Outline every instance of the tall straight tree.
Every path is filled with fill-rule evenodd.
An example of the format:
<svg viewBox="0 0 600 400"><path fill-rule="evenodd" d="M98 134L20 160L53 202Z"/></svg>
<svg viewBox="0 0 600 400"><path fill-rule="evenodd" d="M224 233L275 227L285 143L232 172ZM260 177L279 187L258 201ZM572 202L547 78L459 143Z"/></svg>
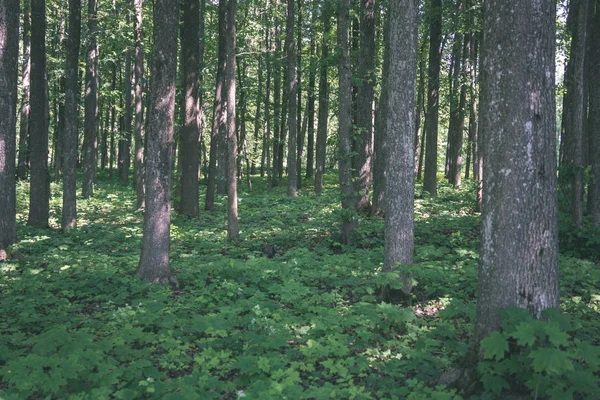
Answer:
<svg viewBox="0 0 600 400"><path fill-rule="evenodd" d="M414 250L413 217L414 201L414 142L417 53L417 40L418 36L417 21L418 7L415 0L404 0L389 2L389 31L387 39L389 40L389 66L387 71L388 97L386 129L386 170L387 176L385 194L385 256L384 267L388 272L397 269L398 265L409 266L413 264ZM403 272L403 290L406 294L410 293L412 278Z"/></svg>
<svg viewBox="0 0 600 400"><path fill-rule="evenodd" d="M228 236L230 240L237 238L239 234L238 219L237 180L237 157L236 114L236 78L235 74L236 70L236 6L237 0L228 0L227 11L226 59L227 67L225 73L225 88L227 104L227 157L228 203L228 222L227 226Z"/></svg>
<svg viewBox="0 0 600 400"><path fill-rule="evenodd" d="M557 208L554 79L555 63L555 20L556 2L552 0L512 0L485 2L484 7L481 83L481 130L484 134L483 204L477 315L475 339L479 342L500 326L502 309L512 306L526 309L539 319L545 309L559 306L558 249L558 213Z"/></svg>
<svg viewBox="0 0 600 400"><path fill-rule="evenodd" d="M23 3L23 19L22 32L23 40L22 71L22 88L21 111L18 154L17 167L17 176L21 181L26 179L29 166L29 127L30 105L30 40L31 24L30 1L26 0Z"/></svg>
<svg viewBox="0 0 600 400"><path fill-rule="evenodd" d="M298 82L297 77L296 54L294 38L295 4L295 0L287 0L286 40L287 60L288 116L288 129L289 133L288 144L287 164L288 174L288 188L287 193L289 197L297 197L297 162L296 158L297 144L297 101L296 94Z"/></svg>
<svg viewBox="0 0 600 400"><path fill-rule="evenodd" d="M143 77L144 51L142 47L142 12L143 14L142 4L143 0L134 0L134 38L135 42L133 75L134 85L134 144L135 151L134 160L134 176L136 192L137 209L144 208L145 195L144 174L143 164L144 160L144 136L143 113Z"/></svg>
<svg viewBox="0 0 600 400"><path fill-rule="evenodd" d="M153 16L154 26L152 59L151 64L150 102L147 116L148 124L146 169L146 206L144 216L144 229L141 254L137 275L151 282L170 284L176 284L176 279L170 268L169 261L171 209L170 201L172 168L172 149L174 145L174 117L176 82L177 56L178 0L155 0Z"/></svg>
<svg viewBox="0 0 600 400"><path fill-rule="evenodd" d="M84 103L85 107L84 122L83 176L82 194L85 199L93 196L97 172L97 147L98 125L98 88L99 84L98 63L98 48L97 41L98 19L97 15L98 5L98 0L88 0L88 32L87 57L85 79L85 92Z"/></svg>
<svg viewBox="0 0 600 400"><path fill-rule="evenodd" d="M199 212L199 196L198 173L200 149L199 147L200 125L199 80L199 27L200 21L199 0L185 0L183 6L182 54L184 102L184 120L182 145L180 152L182 170L181 175L181 187L180 212L186 215L197 216Z"/></svg>
<svg viewBox="0 0 600 400"><path fill-rule="evenodd" d="M369 211L370 205L370 198L373 148L373 105L375 73L375 0L360 0L360 37L359 72L360 83L358 90L356 103L356 127L358 131L355 136L357 137L355 144L356 155L354 159L354 169L356 188L359 197L357 206L361 210Z"/></svg>
<svg viewBox="0 0 600 400"><path fill-rule="evenodd" d="M31 23L32 21L31 38L31 84L30 91L31 95L30 128L30 165L31 170L30 187L30 199L28 225L36 227L47 227L49 215L50 184L48 166L48 125L46 117L47 98L46 77L46 49L45 42L46 20L46 9L45 0L31 0Z"/></svg>
<svg viewBox="0 0 600 400"><path fill-rule="evenodd" d="M351 151L352 114L351 105L352 93L351 70L349 24L349 14L350 0L339 0L337 27L337 38L340 54L338 62L339 84L339 127L338 137L339 169L339 178L342 208L345 211L342 218L342 242L350 245L352 234L357 226L356 210L357 200L354 194L354 186L352 180Z"/></svg>
<svg viewBox="0 0 600 400"><path fill-rule="evenodd" d="M590 70L589 105L588 123L590 139L590 149L589 149L592 179L589 186L587 210L593 224L600 229L600 157L597 156L600 154L600 73L597 67ZM589 56L590 58L590 65L596 66L600 64L600 3L596 0L595 3L595 11L593 23L591 29L592 36Z"/></svg>
<svg viewBox="0 0 600 400"><path fill-rule="evenodd" d="M69 22L67 44L67 55L65 71L65 124L63 138L63 198L62 221L62 229L66 230L77 227L76 189L76 178L78 139L78 106L79 100L78 67L80 43L81 19L81 0L69 0Z"/></svg>
<svg viewBox="0 0 600 400"><path fill-rule="evenodd" d="M437 195L437 174L438 164L437 160L438 150L438 125L439 107L440 69L442 50L442 0L431 0L430 7L430 13L429 30L430 40L428 73L427 106L425 120L426 141L425 168L423 186L423 190L428 192L433 196Z"/></svg>
<svg viewBox="0 0 600 400"><path fill-rule="evenodd" d="M19 11L20 7L19 0L0 0L0 115L3 115L0 119L0 211L0 261L7 260L7 248L16 242L16 187L15 180L16 166L15 162L16 152L16 123L18 80L19 32Z"/></svg>
<svg viewBox="0 0 600 400"><path fill-rule="evenodd" d="M321 51L321 58L319 70L319 78L318 113L316 146L315 175L315 192L320 195L323 185L323 177L325 170L326 146L328 128L329 108L329 93L328 70L328 63L329 51L326 34L322 36ZM327 3L323 2L321 12L324 33L328 33L331 25L331 18L327 8Z"/></svg>

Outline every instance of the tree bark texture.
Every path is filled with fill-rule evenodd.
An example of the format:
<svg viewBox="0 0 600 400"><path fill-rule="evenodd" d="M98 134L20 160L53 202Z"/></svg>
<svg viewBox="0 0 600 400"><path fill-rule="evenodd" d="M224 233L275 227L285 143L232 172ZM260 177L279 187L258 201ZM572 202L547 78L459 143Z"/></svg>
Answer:
<svg viewBox="0 0 600 400"><path fill-rule="evenodd" d="M557 208L554 79L555 63L555 17L556 3L552 0L513 0L504 2L486 2L484 8L484 35L482 47L481 92L481 129L484 134L483 204L476 331L476 344L501 324L500 312L506 307L513 306L526 309L538 318L545 309L559 305L558 256L558 215Z"/></svg>
<svg viewBox="0 0 600 400"><path fill-rule="evenodd" d="M311 32L311 43L310 47L311 55L310 61L311 65L309 72L308 96L307 115L308 113L307 144L307 151L306 172L305 176L308 180L314 176L315 138L314 126L315 108L315 98L316 78L315 55L316 46L315 39L315 33L313 29Z"/></svg>
<svg viewBox="0 0 600 400"><path fill-rule="evenodd" d="M237 154L238 156L236 129L236 78L235 74L236 70L236 6L237 0L228 0L227 9L226 61L227 65L225 73L225 89L227 100L227 180L228 208L228 221L227 225L228 239L232 240L238 237L239 233L238 220L237 177Z"/></svg>
<svg viewBox="0 0 600 400"><path fill-rule="evenodd" d="M589 104L588 125L590 140L589 156L591 167L591 181L588 188L588 201L587 210L593 224L600 229L600 126L600 72L597 67L600 63L600 5L596 0L596 7L593 24L590 30L592 33L590 52L590 65L595 66L590 69L589 92Z"/></svg>
<svg viewBox="0 0 600 400"><path fill-rule="evenodd" d="M403 0L390 3L389 8L389 66L387 78L388 90L388 101L386 127L387 137L386 167L387 175L385 195L385 253L384 270L389 271L395 270L399 267L412 265L414 254L413 216L414 202L414 153L415 107L418 32L417 25L417 17L418 7L415 0ZM403 291L408 295L412 287L412 278L403 271Z"/></svg>
<svg viewBox="0 0 600 400"><path fill-rule="evenodd" d="M16 183L15 179L16 169L16 124L18 81L19 31L19 13L20 5L18 0L0 0L0 57L0 116L0 171L0 214L0 262L8 258L7 248L16 242Z"/></svg>
<svg viewBox="0 0 600 400"><path fill-rule="evenodd" d="M46 75L46 49L45 42L46 20L46 11L45 0L31 0L32 23L31 36L31 89L30 134L30 166L31 170L30 185L30 201L28 225L36 227L48 227L50 190L50 184L48 166L48 122L46 116L47 98Z"/></svg>
<svg viewBox="0 0 600 400"><path fill-rule="evenodd" d="M26 180L29 167L29 128L30 106L30 73L31 69L30 56L30 41L31 23L30 0L25 0L23 3L23 24L22 28L23 44L22 69L22 90L21 111L18 154L17 165L17 178L21 180Z"/></svg>
<svg viewBox="0 0 600 400"><path fill-rule="evenodd" d="M142 210L145 206L144 162L144 135L143 112L143 93L144 51L142 47L142 0L134 0L135 15L134 16L134 38L135 42L133 75L134 89L134 147L135 151L134 160L134 175L136 194L137 208Z"/></svg>
<svg viewBox="0 0 600 400"><path fill-rule="evenodd" d="M297 197L297 162L296 158L297 146L297 89L298 81L297 77L296 54L294 38L295 4L295 0L287 0L286 44L287 56L287 77L288 99L288 131L289 131L287 160L288 184L287 194L291 197Z"/></svg>
<svg viewBox="0 0 600 400"><path fill-rule="evenodd" d="M324 35L322 39L321 48L321 62L319 70L318 118L317 125L316 151L315 170L315 192L320 195L323 185L323 177L325 170L326 146L328 128L329 108L329 93L328 70L328 64L329 50L326 36ZM331 20L329 15L324 8L322 11L323 27L324 32L329 32Z"/></svg>
<svg viewBox="0 0 600 400"><path fill-rule="evenodd" d="M177 0L155 0L154 5L154 45L152 53L150 95L148 118L146 172L146 206L144 216L144 230L141 255L137 275L150 282L175 284L176 280L170 269L169 260L171 209L170 201L172 168L172 151L174 144L174 114L176 85L177 53L178 6Z"/></svg>
<svg viewBox="0 0 600 400"><path fill-rule="evenodd" d="M80 44L81 20L81 0L69 0L69 23L67 43L67 57L65 71L65 124L63 138L63 194L62 227L63 231L77 227L77 212L76 189L78 142L78 107L80 91L78 68Z"/></svg>

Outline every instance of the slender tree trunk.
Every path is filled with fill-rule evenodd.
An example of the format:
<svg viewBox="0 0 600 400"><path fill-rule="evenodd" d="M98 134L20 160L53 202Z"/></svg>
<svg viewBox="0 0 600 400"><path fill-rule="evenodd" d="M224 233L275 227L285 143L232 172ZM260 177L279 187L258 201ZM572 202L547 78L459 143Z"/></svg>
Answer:
<svg viewBox="0 0 600 400"><path fill-rule="evenodd" d="M263 55L261 54L258 58L258 86L256 92L256 110L254 124L254 144L252 154L252 160L251 167L249 173L252 174L256 174L256 167L255 158L258 151L259 137L260 133L260 129L262 122L262 110L263 82ZM264 158L261 162L261 166L264 165Z"/></svg>
<svg viewBox="0 0 600 400"><path fill-rule="evenodd" d="M46 116L47 98L46 75L46 51L45 42L46 20L46 11L45 0L31 0L32 25L31 34L31 82L30 91L31 95L30 116L30 149L31 153L30 166L31 170L30 187L30 201L28 225L43 228L48 227L50 190L50 184L48 166L48 122Z"/></svg>
<svg viewBox="0 0 600 400"><path fill-rule="evenodd" d="M109 176L112 177L113 173L114 162L115 156L115 142L116 120L116 113L117 115L116 105L113 103L110 108L111 109L110 130L109 158L108 162L109 166ZM113 61L112 66L112 88L113 92L116 91L116 83L117 63Z"/></svg>
<svg viewBox="0 0 600 400"><path fill-rule="evenodd" d="M469 51L469 42L466 37L461 37L461 39L457 44L458 47L463 46L457 54L457 58L454 72L455 78L455 107L452 111L451 116L451 128L449 131L449 143L451 144L449 150L449 167L448 176L449 182L455 189L461 186L462 159L464 128L464 112L466 105L466 86L460 82L465 82L467 73L467 68L469 61L468 57Z"/></svg>
<svg viewBox="0 0 600 400"><path fill-rule="evenodd" d="M62 226L63 231L77 227L76 184L78 137L78 108L80 89L78 79L81 21L81 0L69 0L69 28L67 43L67 49L65 89L65 123L63 147L63 193Z"/></svg>
<svg viewBox="0 0 600 400"><path fill-rule="evenodd" d="M288 174L288 188L287 192L289 197L296 197L298 188L297 181L297 162L296 158L297 146L297 107L298 107L296 95L298 83L296 61L297 55L295 49L294 34L295 4L295 0L287 0L286 46L287 54L287 76L288 98L288 129L289 133L288 144L287 164Z"/></svg>
<svg viewBox="0 0 600 400"><path fill-rule="evenodd" d="M315 183L315 193L321 194L323 186L323 177L325 170L326 147L328 127L329 109L329 93L328 70L328 62L329 52L326 35L323 35L321 46L321 59L319 71L319 92L318 105L319 109L318 114L317 139L316 144L316 160ZM323 29L326 34L330 31L330 16L326 9L322 9Z"/></svg>
<svg viewBox="0 0 600 400"><path fill-rule="evenodd" d="M275 183L278 181L279 161L280 154L279 149L280 136L281 124L282 126L281 117L282 110L281 105L281 64L279 60L281 56L281 42L279 21L275 20L275 51L273 59L274 78L274 105L273 103L274 111L273 142L273 159L272 170ZM275 5L279 4L276 0Z"/></svg>
<svg viewBox="0 0 600 400"><path fill-rule="evenodd" d="M439 100L439 90L440 84L439 80L442 48L441 42L442 24L442 0L431 0L431 16L429 29L430 33L430 42L428 72L427 107L425 119L426 143L425 168L423 186L423 190L428 192L433 196L437 196L437 174L438 164L437 160L438 150L438 122Z"/></svg>
<svg viewBox="0 0 600 400"><path fill-rule="evenodd" d="M339 0L337 28L338 44L340 55L338 64L339 78L339 131L338 135L339 157L339 177L342 200L342 207L344 211L342 226L342 243L351 245L351 237L358 224L356 213L357 201L354 191L354 186L352 182L351 153L352 109L351 111L352 88L351 78L349 24L349 12L350 0Z"/></svg>
<svg viewBox="0 0 600 400"><path fill-rule="evenodd" d="M311 30L310 47L310 66L309 73L308 96L307 114L308 112L307 146L306 178L309 179L314 176L314 159L315 141L314 128L315 106L316 69L315 60L315 54L316 46L314 29Z"/></svg>
<svg viewBox="0 0 600 400"><path fill-rule="evenodd" d="M136 194L137 208L142 210L145 206L144 162L144 150L143 93L144 51L142 47L142 0L134 0L135 15L134 16L134 38L135 42L134 57L133 79L134 85L134 144L135 151L134 160L134 175Z"/></svg>
<svg viewBox="0 0 600 400"><path fill-rule="evenodd" d="M170 205L172 166L172 156L174 129L174 117L176 82L177 52L178 2L173 0L155 0L154 5L154 43L151 66L150 110L147 114L147 129L146 188L146 206L144 216L144 232L140 260L137 275L151 282L176 284L176 279L170 269L169 260L171 209Z"/></svg>
<svg viewBox="0 0 600 400"><path fill-rule="evenodd" d="M54 170L54 181L57 183L61 181L63 169L63 158L64 156L63 151L65 124L65 100L60 100L55 98L53 102L54 119L53 142L53 152L52 163ZM58 85L54 82L54 91L60 93L65 93L65 78L64 76L59 79L60 84Z"/></svg>
<svg viewBox="0 0 600 400"><path fill-rule="evenodd" d="M415 160L414 164L415 168L414 173L420 180L419 171L419 161L421 158L422 149L421 151L422 143L421 137L422 135L422 118L424 109L425 95L425 58L421 56L418 60L418 72L417 93L416 110L415 123L414 154Z"/></svg>
<svg viewBox="0 0 600 400"><path fill-rule="evenodd" d="M30 107L30 68L31 70L30 55L31 46L30 39L31 23L30 0L25 0L23 3L23 25L22 29L23 43L22 70L22 90L21 111L18 155L17 166L17 178L24 181L27 177L27 173L29 168L29 129Z"/></svg>
<svg viewBox="0 0 600 400"><path fill-rule="evenodd" d="M83 173L82 197L87 198L93 196L97 172L97 144L98 122L98 58L97 33L98 22L97 18L98 0L88 0L88 29L89 35L88 39L87 60L86 72L85 77L86 81L85 102L85 133L84 138Z"/></svg>
<svg viewBox="0 0 600 400"><path fill-rule="evenodd" d="M19 24L19 11L20 5L18 0L0 0L0 53L0 99L0 139L0 211L0 261L5 261L8 257L7 251L8 247L16 242L16 185L15 181L16 165L15 161L16 155L16 128L18 92Z"/></svg>
<svg viewBox="0 0 600 400"><path fill-rule="evenodd" d="M354 162L354 169L356 190L359 194L357 209L368 212L370 208L370 194L372 182L373 130L373 108L375 73L375 0L361 0L360 27L359 77L361 81L357 94L356 111L356 126L357 130L356 151Z"/></svg>
<svg viewBox="0 0 600 400"><path fill-rule="evenodd" d="M596 8L593 22L590 31L592 36L590 39L590 63L593 67L590 69L589 92L589 106L588 123L590 138L590 142L589 155L591 167L591 180L588 190L588 198L587 211L594 226L600 229L600 125L600 74L597 67L600 63L600 4L596 1Z"/></svg>
<svg viewBox="0 0 600 400"><path fill-rule="evenodd" d="M514 0L501 3L484 3L484 34L482 50L481 93L481 131L485 132L483 150L485 157L482 225L479 270L479 294L475 338L477 344L500 326L502 309L512 306L526 309L539 319L544 309L559 306L558 255L558 220L556 186L556 164L554 83L555 39L555 2L551 0Z"/></svg>
<svg viewBox="0 0 600 400"><path fill-rule="evenodd" d="M228 184L227 186L228 202L228 222L227 227L228 239L232 240L238 237L239 233L238 222L237 178L237 148L236 125L236 79L235 75L236 67L236 6L237 0L228 0L227 9L227 30L226 39L227 39L226 54L225 89L227 100L227 175Z"/></svg>
<svg viewBox="0 0 600 400"><path fill-rule="evenodd" d="M414 202L414 161L415 104L418 37L417 20L418 7L416 0L403 0L389 3L389 66L387 78L388 90L388 99L386 129L387 136L386 169L391 179L386 179L385 202L385 253L384 270L389 271L396 270L400 267L403 284L402 291L406 294L410 293L412 286L412 277L402 268L413 264L414 250L413 216Z"/></svg>
<svg viewBox="0 0 600 400"><path fill-rule="evenodd" d="M302 22L303 15L302 12L302 1L296 2L298 10L297 23L297 33L296 38L297 42L296 47L296 78L297 82L296 87L296 94L297 98L296 107L296 149L295 153L296 159L296 189L299 190L302 188L302 162L305 131L302 130L302 87Z"/></svg>

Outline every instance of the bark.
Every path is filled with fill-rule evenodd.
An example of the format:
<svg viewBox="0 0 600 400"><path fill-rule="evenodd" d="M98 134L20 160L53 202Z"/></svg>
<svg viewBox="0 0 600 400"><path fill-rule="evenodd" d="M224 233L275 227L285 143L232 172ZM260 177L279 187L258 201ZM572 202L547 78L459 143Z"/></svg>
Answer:
<svg viewBox="0 0 600 400"><path fill-rule="evenodd" d="M0 59L0 115L3 115L0 119L0 211L0 261L5 261L8 257L7 248L16 242L16 183L15 179L16 167L15 161L16 155L16 125L18 82L19 30L19 11L20 5L18 0L0 0L0 51L2 55Z"/></svg>
<svg viewBox="0 0 600 400"><path fill-rule="evenodd" d="M590 139L589 157L591 166L591 180L588 190L588 200L587 211L594 226L600 229L600 156L600 120L600 72L597 67L600 63L600 6L596 0L596 8L593 23L590 30L592 34L590 51L589 55L590 59L590 65L595 66L590 69L589 92L589 106L588 123Z"/></svg>
<svg viewBox="0 0 600 400"><path fill-rule="evenodd" d="M307 152L306 173L305 175L307 179L313 178L314 174L314 161L315 141L314 128L315 106L316 69L315 62L315 54L316 46L314 30L311 30L311 43L310 47L311 55L309 75L308 94L307 115L308 113L307 144Z"/></svg>
<svg viewBox="0 0 600 400"><path fill-rule="evenodd" d="M171 208L170 202L172 167L172 156L174 129L174 117L177 59L178 2L173 0L155 0L154 5L154 43L151 66L150 103L147 115L148 124L147 128L146 191L146 206L144 216L144 230L140 260L137 275L150 282L176 284L176 280L169 266L169 259Z"/></svg>
<svg viewBox="0 0 600 400"><path fill-rule="evenodd" d="M404 0L389 3L389 66L387 78L388 90L388 102L386 128L387 135L386 170L392 179L387 179L385 194L385 253L384 269L389 272L400 268L403 282L402 291L406 294L410 293L412 286L412 277L401 268L412 265L414 254L413 214L414 204L414 153L415 107L418 32L417 25L417 17L418 7L415 0Z"/></svg>
<svg viewBox="0 0 600 400"><path fill-rule="evenodd" d="M429 30L430 34L430 42L428 72L427 107L425 119L426 143L425 166L423 186L423 191L429 192L433 196L437 196L437 174L438 164L437 160L438 150L438 124L439 102L439 90L440 84L439 80L442 48L441 42L442 24L442 0L431 0L431 10Z"/></svg>
<svg viewBox="0 0 600 400"><path fill-rule="evenodd" d="M501 325L500 311L511 306L527 309L538 319L546 308L559 306L558 255L558 214L557 210L554 82L555 60L555 17L556 3L552 0L512 1L484 5L484 35L482 49L481 96L481 131L484 132L483 208L479 273L479 289L475 339L477 344Z"/></svg>
<svg viewBox="0 0 600 400"><path fill-rule="evenodd" d="M24 181L27 177L27 173L29 168L29 129L30 107L30 72L31 68L30 57L30 38L31 24L30 1L26 0L23 3L23 25L22 29L23 41L22 72L22 94L21 111L18 154L17 167L17 178Z"/></svg>
<svg viewBox="0 0 600 400"><path fill-rule="evenodd" d="M306 120L303 121L302 116L302 61L301 63L302 55L302 2L298 0L297 5L298 9L297 24L297 33L296 38L297 42L296 49L296 80L297 78L296 93L297 98L296 107L296 129L297 135L295 157L296 155L296 189L299 190L302 188L302 163L304 144L305 130L303 130L301 125L306 123Z"/></svg>
<svg viewBox="0 0 600 400"><path fill-rule="evenodd" d="M182 54L184 99L185 111L182 144L180 151L182 169L181 178L181 185L180 212L185 215L194 216L199 215L199 196L198 173L200 158L199 138L200 134L199 72L199 27L200 21L199 0L185 0L183 8Z"/></svg>
<svg viewBox="0 0 600 400"><path fill-rule="evenodd" d="M78 109L79 97L78 70L81 24L81 0L69 0L69 29L67 43L67 50L65 86L65 125L63 141L63 194L62 227L63 231L77 227L76 187L78 138Z"/></svg>
<svg viewBox="0 0 600 400"><path fill-rule="evenodd" d="M84 199L93 196L97 173L97 145L98 123L98 88L99 84L98 65L98 53L97 36L98 22L97 18L98 0L88 0L88 29L89 35L88 40L86 69L85 78L86 82L85 87L85 119L84 123L85 127L84 140L83 163L83 174L82 195Z"/></svg>
<svg viewBox="0 0 600 400"><path fill-rule="evenodd" d="M218 149L223 131L222 127L225 122L225 114L223 96L224 72L226 68L226 60L225 56L226 46L226 40L225 36L226 30L226 10L227 0L219 0L219 11L218 18L219 32L218 55L218 67L216 77L216 83L211 134L211 145L209 155L209 170L207 182L207 190L205 202L205 210L210 211L214 211L215 184L216 186L218 178L217 163L217 159L219 155ZM225 160L221 158L219 163L223 164Z"/></svg>
<svg viewBox="0 0 600 400"><path fill-rule="evenodd" d="M227 9L227 33L226 37L227 43L226 59L227 67L225 73L225 89L227 100L227 171L228 217L227 230L229 241L237 238L239 234L238 219L237 179L237 152L236 119L236 78L235 74L236 68L236 6L237 0L228 0Z"/></svg>
<svg viewBox="0 0 600 400"><path fill-rule="evenodd" d="M296 158L297 146L297 109L298 105L296 96L298 83L296 61L297 55L295 49L294 34L295 4L295 0L287 0L286 44L287 56L287 77L288 99L288 148L287 161L288 183L287 193L289 197L296 197L298 188L297 181L297 162Z"/></svg>
<svg viewBox="0 0 600 400"><path fill-rule="evenodd" d="M53 142L53 152L52 163L54 170L54 182L59 183L62 177L63 167L63 158L64 156L63 151L65 124L65 100L60 100L56 97L53 102L54 119ZM58 85L54 82L54 91L60 93L66 93L65 86L65 78L64 76L59 79L60 84Z"/></svg>
<svg viewBox="0 0 600 400"><path fill-rule="evenodd" d="M279 60L281 53L281 45L279 21L276 20L275 25L275 51L272 66L274 70L273 82L274 98L273 104L274 112L273 141L272 145L273 147L273 156L272 173L275 181L278 181L279 161L280 154L279 149L279 137L282 123L281 122L281 69Z"/></svg>
<svg viewBox="0 0 600 400"><path fill-rule="evenodd" d="M50 184L48 168L48 121L46 117L47 98L46 75L46 49L45 45L46 13L45 0L31 0L32 25L31 34L31 83L30 92L31 96L30 113L30 149L31 153L30 164L30 201L28 225L36 227L48 227L50 190Z"/></svg>
<svg viewBox="0 0 600 400"><path fill-rule="evenodd" d="M419 160L422 159L422 142L421 137L423 132L422 125L422 115L424 110L425 92L425 60L423 56L418 59L418 71L417 94L416 107L414 147L414 154L415 160L414 164L415 168L414 172L418 179L421 178L419 174L420 170L419 165Z"/></svg>
<svg viewBox="0 0 600 400"><path fill-rule="evenodd" d="M142 210L145 206L144 164L144 135L143 112L143 75L144 51L142 47L142 0L134 0L135 15L134 16L134 38L135 42L134 57L133 79L134 85L134 144L135 148L134 163L134 175L136 194L137 208Z"/></svg>
<svg viewBox="0 0 600 400"><path fill-rule="evenodd" d="M251 167L249 173L252 174L256 174L256 165L255 160L258 149L260 129L262 122L262 116L263 76L263 55L261 54L258 59L258 86L256 92L256 110L254 122L254 131L253 135L254 139L254 144L252 154L252 160ZM261 166L264 165L264 158L261 161Z"/></svg>
<svg viewBox="0 0 600 400"><path fill-rule="evenodd" d="M261 176L263 172L263 168L266 168L267 178L267 189L270 194L272 187L271 149L271 109L270 105L271 87L271 65L272 67L270 51L272 47L270 37L270 25L268 17L265 30L265 45L268 50L265 56L266 70L266 82L264 103L265 102L264 108L265 120L265 129L263 147L265 154L265 162L261 164ZM269 3L267 1L267 8Z"/></svg>
<svg viewBox="0 0 600 400"><path fill-rule="evenodd" d="M451 120L449 132L449 141L450 145L449 152L449 164L448 179L455 189L461 186L462 159L464 128L464 113L466 106L466 86L462 82L466 81L467 70L469 61L468 57L469 51L469 42L466 37L461 37L461 39L457 44L458 47L463 46L457 54L457 61L455 67L455 107L451 113Z"/></svg>
<svg viewBox="0 0 600 400"><path fill-rule="evenodd" d="M359 210L366 211L370 210L370 194L372 182L373 130L373 107L375 72L375 0L360 0L360 43L358 75L361 81L357 91L356 110L356 141L355 145L356 155L353 161L356 190L359 196L357 206Z"/></svg>
<svg viewBox="0 0 600 400"><path fill-rule="evenodd" d="M351 244L351 237L358 224L356 214L357 200L354 193L354 186L352 182L351 151L352 111L351 106L352 94L349 25L349 12L350 0L339 0L337 27L338 46L340 53L338 64L339 82L339 124L338 141L339 163L339 178L343 213L342 218L342 243Z"/></svg>
<svg viewBox="0 0 600 400"><path fill-rule="evenodd" d="M320 195L323 185L323 177L325 170L326 147L328 127L329 109L329 93L328 70L328 64L329 50L326 35L323 35L321 46L321 61L319 71L319 92L318 105L319 109L318 113L315 170L315 192ZM322 9L323 29L325 33L330 32L330 17L326 9Z"/></svg>

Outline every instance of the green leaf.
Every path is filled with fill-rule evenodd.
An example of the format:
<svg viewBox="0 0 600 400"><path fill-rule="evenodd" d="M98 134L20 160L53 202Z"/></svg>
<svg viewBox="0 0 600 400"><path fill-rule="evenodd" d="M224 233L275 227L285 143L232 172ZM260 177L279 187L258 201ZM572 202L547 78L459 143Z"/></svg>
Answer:
<svg viewBox="0 0 600 400"><path fill-rule="evenodd" d="M500 395L503 389L508 389L510 386L506 379L503 378L503 377L491 375L484 375L481 379L485 389L488 391L490 391L496 395Z"/></svg>
<svg viewBox="0 0 600 400"><path fill-rule="evenodd" d="M510 335L513 338L517 339L518 344L522 346L533 346L536 340L535 327L531 323L527 323L523 322L525 323L521 323L517 326L517 330Z"/></svg>
<svg viewBox="0 0 600 400"><path fill-rule="evenodd" d="M494 331L486 338L481 341L481 346L485 349L484 356L487 359L493 359L500 360L504 358L504 354L508 351L509 347L508 343L505 337L498 331Z"/></svg>
<svg viewBox="0 0 600 400"><path fill-rule="evenodd" d="M542 348L531 352L529 356L532 360L532 364L535 372L545 372L551 374L559 374L564 372L573 370L573 365L566 352L552 348Z"/></svg>

